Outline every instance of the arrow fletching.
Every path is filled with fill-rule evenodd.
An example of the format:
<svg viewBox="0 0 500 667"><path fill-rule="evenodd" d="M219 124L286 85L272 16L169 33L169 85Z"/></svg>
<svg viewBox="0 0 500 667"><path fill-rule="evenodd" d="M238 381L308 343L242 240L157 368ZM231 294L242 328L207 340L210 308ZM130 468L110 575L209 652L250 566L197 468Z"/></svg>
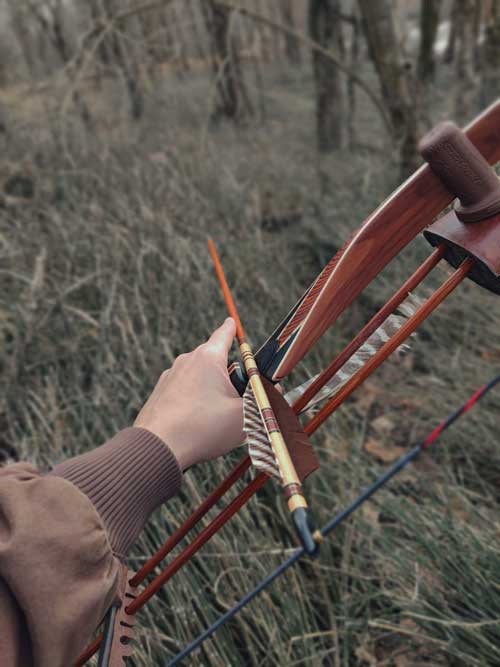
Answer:
<svg viewBox="0 0 500 667"><path fill-rule="evenodd" d="M243 428L246 438L246 444L248 448L248 453L255 468L263 472L269 476L282 483L282 477L278 462L271 447L267 433L252 389L250 384L248 384L243 397L243 402L244 424Z"/></svg>
<svg viewBox="0 0 500 667"><path fill-rule="evenodd" d="M411 294L398 308L400 315L391 315L385 321L367 340L358 350L339 370L329 381L309 402L301 411L301 413L311 410L315 406L333 397L364 364L391 338L416 311L422 303L421 299ZM318 376L318 374L300 385L290 390L285 397L288 403L293 406ZM405 344L399 347L400 351L405 351L409 346Z"/></svg>
<svg viewBox="0 0 500 667"><path fill-rule="evenodd" d="M428 165L423 165L369 216L352 238L333 258L257 353L256 360L261 373L276 382L288 375L311 349L324 333L395 256L453 201L454 195L448 191ZM496 101L466 128L466 135L490 164L494 164L500 160L500 101Z"/></svg>

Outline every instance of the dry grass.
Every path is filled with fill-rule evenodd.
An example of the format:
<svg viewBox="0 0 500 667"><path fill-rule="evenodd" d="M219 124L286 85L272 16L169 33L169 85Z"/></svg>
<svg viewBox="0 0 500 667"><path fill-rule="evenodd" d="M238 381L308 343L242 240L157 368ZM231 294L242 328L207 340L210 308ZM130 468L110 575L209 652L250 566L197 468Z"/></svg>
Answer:
<svg viewBox="0 0 500 667"><path fill-rule="evenodd" d="M92 447L130 423L160 373L181 352L196 346L226 316L205 248L208 234L216 238L253 342L259 344L345 238L393 187L396 171L380 153L343 151L320 161L315 153L310 81L299 73L269 88L266 120L239 128L208 123L211 91L203 81L178 82L170 78L150 90L147 115L140 124L129 125L118 91L100 103L99 122L89 135L71 115L62 118L41 112L22 124L2 152L9 161L29 163L41 188L32 206L0 210L0 369L3 388L0 405L3 443L43 467ZM500 612L498 522L500 472L498 395L492 395L469 417L446 435L434 451L382 492L326 543L319 561L302 564L278 582L192 659L190 665L410 667L414 665L483 666L500 664ZM407 447L492 374L500 357L498 300L468 283L424 326L405 360L387 363L314 440L324 465L306 489L321 524L352 498L384 467L363 448L368 439ZM230 523L140 615L140 641L133 665L161 665L283 559L294 540L281 495L272 484ZM385 272L294 375L295 381L325 364L429 251L419 239ZM130 564L136 568L230 468L229 460L191 470L180 496L157 512L133 553ZM270 206L277 211L301 209L301 220L276 233L261 228L262 210ZM362 139L386 147L369 107L360 106L358 122ZM429 283L435 286L444 274L439 269ZM382 431L375 420L383 414L387 419ZM438 105L434 116L447 115Z"/></svg>

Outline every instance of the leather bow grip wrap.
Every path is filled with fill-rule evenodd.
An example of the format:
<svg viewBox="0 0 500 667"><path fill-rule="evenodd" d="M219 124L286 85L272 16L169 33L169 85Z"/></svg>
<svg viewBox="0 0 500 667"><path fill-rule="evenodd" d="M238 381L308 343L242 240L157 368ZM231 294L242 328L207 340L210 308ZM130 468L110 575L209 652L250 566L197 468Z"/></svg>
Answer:
<svg viewBox="0 0 500 667"><path fill-rule="evenodd" d="M462 131L453 122L443 122L424 136L419 145L420 153L450 192L460 199L460 205L456 207L456 213L459 219L465 222L477 222L490 217L500 212L500 180L481 154Z"/></svg>

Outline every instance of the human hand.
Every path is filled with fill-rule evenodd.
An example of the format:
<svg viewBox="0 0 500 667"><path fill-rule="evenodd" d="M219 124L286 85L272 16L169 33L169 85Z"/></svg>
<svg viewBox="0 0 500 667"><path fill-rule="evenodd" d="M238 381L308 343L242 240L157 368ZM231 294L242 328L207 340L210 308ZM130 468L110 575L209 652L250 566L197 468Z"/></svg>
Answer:
<svg viewBox="0 0 500 667"><path fill-rule="evenodd" d="M234 320L228 318L212 335L207 341L190 353L179 355L171 368L162 374L154 390L135 421L134 426L149 430L165 442L174 454L182 470L196 463L224 455L243 442L243 412L242 401L231 382L227 370L228 356L236 331Z"/></svg>

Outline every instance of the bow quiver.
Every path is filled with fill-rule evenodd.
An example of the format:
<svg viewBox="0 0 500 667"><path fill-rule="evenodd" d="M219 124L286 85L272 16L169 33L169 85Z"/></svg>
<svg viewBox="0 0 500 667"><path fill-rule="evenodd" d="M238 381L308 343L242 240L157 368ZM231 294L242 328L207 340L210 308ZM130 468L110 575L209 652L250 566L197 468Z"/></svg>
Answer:
<svg viewBox="0 0 500 667"><path fill-rule="evenodd" d="M434 246L445 245L444 258L456 269L466 258L471 256L476 260L467 277L492 292L500 295L500 180L493 169L461 130L453 123L443 122L425 136L419 146L421 154L445 185L458 199L454 209L432 224L424 233L425 238Z"/></svg>

